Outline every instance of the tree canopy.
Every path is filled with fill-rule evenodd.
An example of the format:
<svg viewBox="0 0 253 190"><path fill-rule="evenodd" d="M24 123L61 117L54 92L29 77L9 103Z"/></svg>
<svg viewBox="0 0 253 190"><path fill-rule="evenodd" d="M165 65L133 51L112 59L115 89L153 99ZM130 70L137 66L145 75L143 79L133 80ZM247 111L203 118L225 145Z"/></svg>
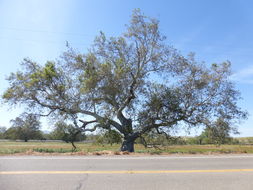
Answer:
<svg viewBox="0 0 253 190"><path fill-rule="evenodd" d="M232 140L231 135L230 137L231 132L233 134L239 134L239 133L236 127L232 127L231 125L221 118L218 119L218 120L211 125L207 126L200 136L198 137L201 143L202 140L207 140L209 144L210 143L219 145L227 143Z"/></svg>
<svg viewBox="0 0 253 190"><path fill-rule="evenodd" d="M33 114L24 113L17 117L13 120L11 120L12 125L5 133L6 138L13 139L18 139L23 140L26 142L30 139L35 139L42 138L42 135L40 130L41 124L40 124L38 116L37 116Z"/></svg>
<svg viewBox="0 0 253 190"><path fill-rule="evenodd" d="M70 124L68 124L62 121L59 121L55 123L54 130L51 132L50 137L52 139L58 140L62 140L68 143L70 142L71 143L73 147L73 151L76 150L76 147L74 143L76 141L81 141L86 139L84 138L86 138L84 134L82 134L82 130L80 128L76 128L74 125Z"/></svg>
<svg viewBox="0 0 253 190"><path fill-rule="evenodd" d="M108 37L102 32L95 38L94 43L86 53L79 53L70 47L57 61L49 61L43 65L27 58L22 63L23 70L9 74L9 87L2 96L6 103L11 105L20 104L25 105L31 112L58 119L73 121L74 126L84 131L94 131L98 128L109 130L114 129L123 135L124 139L121 149L123 151L134 151L134 141L143 134L155 129L158 133L165 132L178 125L184 125L190 127L195 127L200 125L211 126L221 117L229 125L247 117L247 113L237 106L240 94L229 79L231 72L231 63L227 61L209 66L204 63L196 61L193 53L185 56L166 42L166 37L160 33L158 20L143 15L140 10L135 10L125 33L118 37Z"/></svg>

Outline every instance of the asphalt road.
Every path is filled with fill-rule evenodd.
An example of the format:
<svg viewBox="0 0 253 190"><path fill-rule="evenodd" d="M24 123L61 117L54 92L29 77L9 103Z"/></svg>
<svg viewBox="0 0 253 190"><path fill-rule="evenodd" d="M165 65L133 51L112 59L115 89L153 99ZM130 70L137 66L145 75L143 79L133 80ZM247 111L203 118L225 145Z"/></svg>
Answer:
<svg viewBox="0 0 253 190"><path fill-rule="evenodd" d="M16 157L4 156L0 157L0 190L99 190L130 190L134 189L139 190L168 190L210 190L222 189L227 190L253 190L253 155L229 155L227 156L148 156L142 157L122 156L100 157L102 156L93 157L89 156L61 157L22 156Z"/></svg>

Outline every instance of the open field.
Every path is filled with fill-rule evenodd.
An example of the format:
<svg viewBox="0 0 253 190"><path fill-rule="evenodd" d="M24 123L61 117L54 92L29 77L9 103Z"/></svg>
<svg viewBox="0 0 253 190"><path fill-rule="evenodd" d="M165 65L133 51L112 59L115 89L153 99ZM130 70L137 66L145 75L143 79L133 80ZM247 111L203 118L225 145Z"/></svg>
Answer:
<svg viewBox="0 0 253 190"><path fill-rule="evenodd" d="M17 154L63 154L92 155L113 154L117 155L118 154L123 154L119 152L120 144L106 145L100 145L89 143L90 144L80 143L76 143L77 147L76 151L72 153L72 148L71 144L62 142L0 142L0 155ZM226 154L233 153L253 153L253 145L223 145L219 146L211 145L179 145L169 146L157 148L146 148L142 145L136 144L135 147L135 154L217 154L222 153Z"/></svg>

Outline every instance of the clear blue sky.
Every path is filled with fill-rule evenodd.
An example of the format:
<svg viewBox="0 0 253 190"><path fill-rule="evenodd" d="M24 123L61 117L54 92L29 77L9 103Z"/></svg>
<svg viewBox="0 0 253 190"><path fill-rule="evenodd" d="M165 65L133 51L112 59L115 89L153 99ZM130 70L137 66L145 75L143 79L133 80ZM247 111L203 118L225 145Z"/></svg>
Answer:
<svg viewBox="0 0 253 190"><path fill-rule="evenodd" d="M129 0L125 1L121 0L92 0L88 1L84 0L0 0L0 95L7 88L8 84L5 80L9 73L17 71L20 67L19 65L23 58L28 57L42 64L47 60L53 60L59 56L65 49L65 42L68 41L72 47L84 53L100 30L104 31L108 35L118 35L124 32L125 26L129 21L131 13L134 8L140 8L146 15L158 18L161 24L161 30L168 38L168 42L176 47L184 54L191 52L195 52L198 59L204 61L208 64L216 62L218 63L227 60L231 61L234 74L232 78L235 82L237 87L241 92L243 98L240 102L241 107L250 113L249 119L239 126L239 130L242 136L253 136L253 34L253 1L249 0L160 0L153 1L149 0ZM20 108L9 110L7 106L0 106L0 126L10 126L9 120L18 116L22 109ZM44 125L44 129L48 128Z"/></svg>

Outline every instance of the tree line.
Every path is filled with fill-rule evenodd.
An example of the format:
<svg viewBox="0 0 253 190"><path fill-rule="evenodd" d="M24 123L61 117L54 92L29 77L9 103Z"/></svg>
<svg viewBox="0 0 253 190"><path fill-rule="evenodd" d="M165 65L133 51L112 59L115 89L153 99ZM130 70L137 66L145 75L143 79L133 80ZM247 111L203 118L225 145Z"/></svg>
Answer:
<svg viewBox="0 0 253 190"><path fill-rule="evenodd" d="M89 135L83 133L79 130L75 128L72 124L68 124L64 122L58 122L53 126L53 130L49 132L43 132L41 129L41 124L37 117L31 114L23 113L22 115L11 121L12 124L10 128L2 127L0 125L0 139L17 140L21 140L27 142L30 140L60 140L64 141L68 143L72 143L74 149L76 147L74 142L89 140L102 144L111 144L116 143L118 144L122 142L122 136L118 132L114 130L106 131L100 131L98 134L94 135L91 134Z"/></svg>
<svg viewBox="0 0 253 190"><path fill-rule="evenodd" d="M122 143L123 138L121 134L114 130L109 131L103 130L95 134L74 133L77 132L73 125L60 122L55 124L52 131L46 133L41 130L40 121L32 121L37 118L32 117L28 114L27 116L29 120L22 121L22 118L18 117L14 120L12 120L12 126L9 128L4 127L0 127L0 139L17 140L21 140L27 142L30 140L38 140L42 141L49 140L60 140L64 141L68 143L72 143L74 149L76 147L74 142L86 141L91 142L97 144L118 144ZM237 144L244 143L239 140L230 136L230 129L221 125L213 128L208 127L204 129L202 133L198 136L190 137L170 136L165 133L163 134L158 134L153 131L146 134L141 138L136 141L136 143L142 144L146 147L150 147L174 145L199 145L214 144L218 145L225 144ZM252 139L246 141L249 143L253 143Z"/></svg>

